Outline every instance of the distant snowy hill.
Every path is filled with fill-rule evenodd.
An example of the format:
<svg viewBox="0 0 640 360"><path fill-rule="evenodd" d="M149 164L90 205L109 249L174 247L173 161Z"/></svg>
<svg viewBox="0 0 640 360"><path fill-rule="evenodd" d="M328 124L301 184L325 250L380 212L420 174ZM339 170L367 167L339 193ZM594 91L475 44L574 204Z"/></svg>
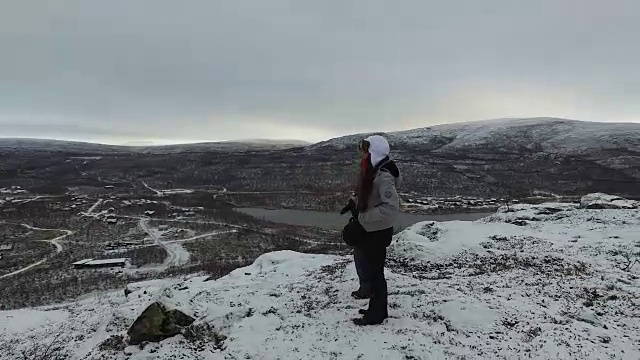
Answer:
<svg viewBox="0 0 640 360"><path fill-rule="evenodd" d="M236 142L248 144L274 145L279 146L306 146L312 144L306 141L292 139L288 140L268 139L245 139L243 140L237 140Z"/></svg>
<svg viewBox="0 0 640 360"><path fill-rule="evenodd" d="M232 152L241 151L249 151L266 149L267 150L281 150L305 146L310 144L304 141L290 140L251 139L246 140L241 140L217 142L211 142L187 144L166 145L146 147L134 147L132 150L155 154L170 153L220 151Z"/></svg>
<svg viewBox="0 0 640 360"><path fill-rule="evenodd" d="M0 150L5 149L10 149L48 151L60 151L77 153L92 154L99 153L104 154L127 153L157 153L161 154L187 152L226 151L240 151L266 149L286 149L310 145L305 141L291 140L252 139L244 140L216 142L193 143L169 145L145 145L127 146L99 144L84 142L43 139L17 138L0 138Z"/></svg>
<svg viewBox="0 0 640 360"><path fill-rule="evenodd" d="M640 153L640 123L602 123L550 118L528 118L524 119L502 119L449 124L404 131L385 133L389 140L397 145L425 146L435 152L454 152L480 148L527 149L543 152L567 154L580 154L590 150L623 149ZM327 146L344 147L353 146L368 134L359 134L338 138L315 144L314 147Z"/></svg>
<svg viewBox="0 0 640 360"><path fill-rule="evenodd" d="M262 358L295 359L462 359L640 359L640 241L640 219L636 203L599 195L585 199L585 205L611 205L623 209L586 209L574 204L521 205L476 222L418 223L398 235L389 249L388 271L390 316L382 326L356 328L350 321L367 302L352 299L349 294L358 284L351 257L303 254L287 251L264 254L249 267L241 268L216 281L208 281L206 276L192 276L130 284L127 297L123 290L89 295L76 302L32 309L0 311L0 348L4 357L12 358L28 347L46 348L54 341L70 359L245 359ZM155 343L128 346L127 330L146 307L156 301L193 317L195 322L183 330L183 334Z"/></svg>
<svg viewBox="0 0 640 360"><path fill-rule="evenodd" d="M551 193L562 195L580 195L590 192L605 192L634 197L640 196L640 129L640 123L601 123L549 118L533 118L529 119L504 119L450 124L384 134L392 144L394 158L404 172L404 185L408 190L440 196L468 195L473 196L530 196L538 192ZM325 158L344 151L355 152L356 143L369 134L357 134L321 142L308 148L310 152L327 154Z"/></svg>
<svg viewBox="0 0 640 360"><path fill-rule="evenodd" d="M600 123L548 118L530 119L507 119L451 124L385 134L392 144L394 158L403 174L401 191L414 197L444 197L461 196L485 198L525 198L540 194L571 196L579 196L592 192L601 192L640 199L640 123ZM355 134L307 146L295 141L244 140L240 142L207 143L144 147L122 147L66 142L14 140L0 140L0 155L7 159L24 156L37 163L30 172L14 172L17 177L29 177L30 183L43 183L54 170L66 187L77 182L76 169L64 168L65 160L56 162L51 156L41 156L43 152L59 152L58 156L105 156L98 162L92 163L90 171L123 174L131 173L132 169L144 175L149 183L171 181L183 187L208 185L215 181L216 186L238 191L309 191L321 194L352 192L357 156L356 144L367 134ZM16 160L12 165L15 170L20 161ZM119 155L128 153L126 161ZM4 186L15 185L8 181Z"/></svg>
<svg viewBox="0 0 640 360"><path fill-rule="evenodd" d="M127 152L127 148L119 146L111 145L97 144L85 142L69 141L46 139L18 138L0 138L0 150L40 151L56 151L69 152L81 154L93 154L100 153L104 154L121 153Z"/></svg>

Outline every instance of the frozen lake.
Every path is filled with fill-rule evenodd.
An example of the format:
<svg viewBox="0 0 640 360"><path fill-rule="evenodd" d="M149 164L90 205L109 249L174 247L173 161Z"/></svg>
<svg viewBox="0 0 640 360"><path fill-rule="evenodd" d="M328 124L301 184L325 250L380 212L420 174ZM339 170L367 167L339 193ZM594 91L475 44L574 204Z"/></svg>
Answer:
<svg viewBox="0 0 640 360"><path fill-rule="evenodd" d="M255 217L274 222L292 225L311 226L329 229L341 230L347 222L350 216L346 214L342 216L337 212L328 212L305 210L283 209L245 208L236 208L235 210ZM396 228L402 229L418 222L427 221L450 221L454 220L465 221L474 221L492 214L493 213L466 213L435 215L422 215L405 213L401 213L396 224Z"/></svg>

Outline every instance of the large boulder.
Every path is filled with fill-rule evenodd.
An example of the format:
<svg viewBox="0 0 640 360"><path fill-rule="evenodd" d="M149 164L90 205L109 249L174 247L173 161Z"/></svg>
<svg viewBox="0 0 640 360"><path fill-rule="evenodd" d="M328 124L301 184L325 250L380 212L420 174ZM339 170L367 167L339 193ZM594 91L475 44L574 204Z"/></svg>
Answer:
<svg viewBox="0 0 640 360"><path fill-rule="evenodd" d="M135 321L128 331L130 339L129 343L133 345L139 344L145 341L158 342L181 333L182 328L191 325L195 319L179 310L175 309L170 309L165 305L158 302L154 302L145 309L142 313Z"/></svg>
<svg viewBox="0 0 640 360"><path fill-rule="evenodd" d="M580 207L588 209L633 209L638 208L640 204L636 201L625 199L617 196L600 193L593 193L583 196L581 199Z"/></svg>

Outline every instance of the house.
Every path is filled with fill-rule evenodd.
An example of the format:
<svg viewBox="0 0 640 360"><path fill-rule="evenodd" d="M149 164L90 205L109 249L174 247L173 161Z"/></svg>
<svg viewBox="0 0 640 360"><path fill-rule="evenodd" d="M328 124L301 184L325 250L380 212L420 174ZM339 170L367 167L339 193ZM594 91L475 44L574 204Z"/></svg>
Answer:
<svg viewBox="0 0 640 360"><path fill-rule="evenodd" d="M98 260L90 259L84 259L73 263L74 268L78 269L89 268L102 268L121 267L125 267L127 263L128 259L126 258L115 258L113 259L102 259Z"/></svg>
<svg viewBox="0 0 640 360"><path fill-rule="evenodd" d="M13 250L13 244L4 244L0 245L0 251L9 251Z"/></svg>

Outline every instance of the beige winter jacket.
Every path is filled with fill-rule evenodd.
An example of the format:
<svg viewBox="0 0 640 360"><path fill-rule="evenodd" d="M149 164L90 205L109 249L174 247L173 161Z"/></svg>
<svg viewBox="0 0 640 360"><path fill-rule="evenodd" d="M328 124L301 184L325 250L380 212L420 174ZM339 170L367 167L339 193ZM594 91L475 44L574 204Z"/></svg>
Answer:
<svg viewBox="0 0 640 360"><path fill-rule="evenodd" d="M366 211L360 213L358 219L360 223L367 232L371 232L388 229L394 226L399 212L399 196L397 192L397 188L400 183L400 175L398 169L393 161L389 160L381 165L374 176L373 187L368 203L369 207Z"/></svg>

